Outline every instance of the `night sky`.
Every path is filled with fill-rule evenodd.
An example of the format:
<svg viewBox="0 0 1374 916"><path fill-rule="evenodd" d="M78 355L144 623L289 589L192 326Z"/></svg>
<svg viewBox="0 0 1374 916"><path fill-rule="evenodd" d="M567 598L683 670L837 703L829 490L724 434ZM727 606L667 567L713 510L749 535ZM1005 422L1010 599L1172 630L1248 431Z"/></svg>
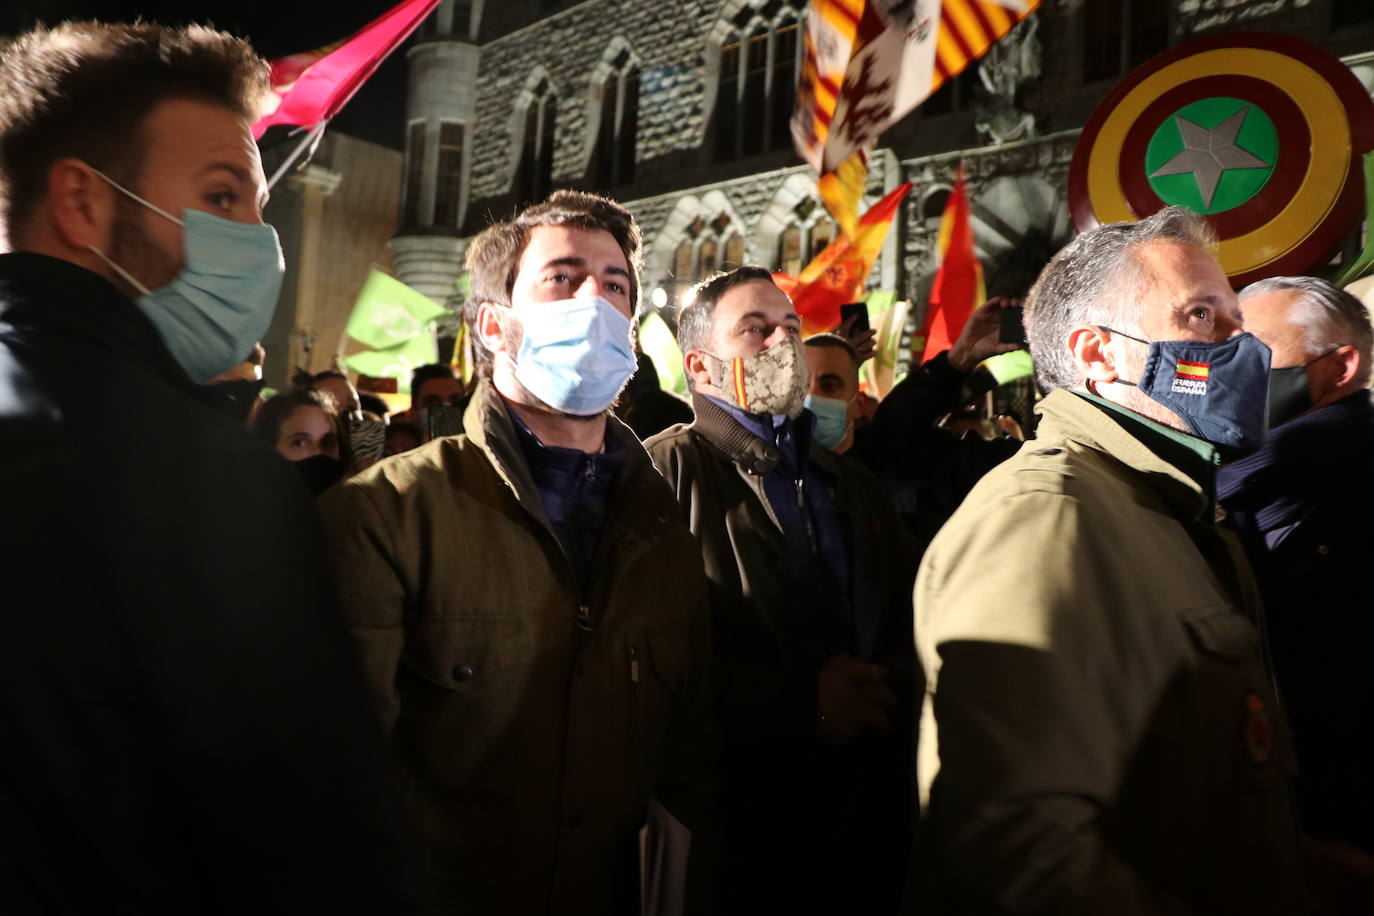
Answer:
<svg viewBox="0 0 1374 916"><path fill-rule="evenodd" d="M0 34L12 35L40 21L52 24L67 19L99 19L109 21L128 21L137 18L168 24L208 23L249 39L264 57L271 58L308 50L345 38L394 5L397 0L205 0L146 0L136 3L105 0L0 0ZM404 141L404 107L407 70L404 45L396 50L329 125L333 129L402 150Z"/></svg>

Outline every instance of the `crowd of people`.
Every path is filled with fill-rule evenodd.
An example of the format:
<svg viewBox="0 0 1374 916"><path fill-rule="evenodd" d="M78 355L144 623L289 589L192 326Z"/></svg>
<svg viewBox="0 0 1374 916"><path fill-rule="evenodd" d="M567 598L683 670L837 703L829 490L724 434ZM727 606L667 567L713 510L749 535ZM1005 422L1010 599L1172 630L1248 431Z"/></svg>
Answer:
<svg viewBox="0 0 1374 916"><path fill-rule="evenodd" d="M290 389L262 401L262 346L285 268L274 231L262 222L264 174L250 131L267 68L244 41L210 29L85 23L31 31L0 55L0 208L8 252L0 256L0 578L0 909L7 913L1088 914L1374 913L1374 787L1370 786L1373 619L1362 574L1371 546L1371 320L1361 301L1315 277L1272 277L1235 292L1213 256L1207 222L1180 208L1082 233L1046 265L1023 300L995 299L976 311L955 343L874 401L858 381L874 337L850 324L804 339L801 318L766 268L743 266L703 280L675 319L691 403L659 390L652 362L636 351L642 241L632 213L606 197L564 189L481 232L466 250L473 290L463 308L477 368L471 386L441 364L414 373L410 408L395 415L337 370L297 375ZM1021 307L1042 398L1023 435L954 435L940 424L977 395L976 366L1000 351L1001 312Z"/></svg>

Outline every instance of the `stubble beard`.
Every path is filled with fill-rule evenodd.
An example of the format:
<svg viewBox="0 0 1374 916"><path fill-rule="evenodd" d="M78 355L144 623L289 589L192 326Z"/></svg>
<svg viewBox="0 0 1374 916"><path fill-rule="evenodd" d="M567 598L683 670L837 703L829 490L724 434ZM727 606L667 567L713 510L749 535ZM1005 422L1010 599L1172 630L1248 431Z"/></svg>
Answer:
<svg viewBox="0 0 1374 916"><path fill-rule="evenodd" d="M182 259L170 255L161 248L144 226L143 219L150 215L143 206L121 198L116 201L115 218L111 233L111 250L109 256L112 261L150 290L155 290L168 284L179 274L183 267ZM111 280L133 299L143 294L117 274Z"/></svg>

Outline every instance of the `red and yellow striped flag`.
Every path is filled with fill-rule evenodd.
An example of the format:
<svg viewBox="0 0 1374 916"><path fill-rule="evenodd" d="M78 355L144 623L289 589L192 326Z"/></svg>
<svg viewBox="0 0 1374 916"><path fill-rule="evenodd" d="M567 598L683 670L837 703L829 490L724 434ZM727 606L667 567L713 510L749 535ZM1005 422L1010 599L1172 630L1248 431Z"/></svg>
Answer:
<svg viewBox="0 0 1374 916"><path fill-rule="evenodd" d="M791 124L797 151L820 175L822 197L843 230L854 226L867 168L865 154L876 143L878 136L978 58L1039 6L1040 0L919 0L910 4L889 0L811 0L798 101Z"/></svg>

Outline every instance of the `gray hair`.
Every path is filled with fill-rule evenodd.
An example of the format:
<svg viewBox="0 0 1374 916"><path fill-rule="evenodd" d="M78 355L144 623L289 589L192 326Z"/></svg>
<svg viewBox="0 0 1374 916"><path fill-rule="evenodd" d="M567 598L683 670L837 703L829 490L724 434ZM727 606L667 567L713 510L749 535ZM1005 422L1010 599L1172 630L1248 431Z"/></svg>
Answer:
<svg viewBox="0 0 1374 916"><path fill-rule="evenodd" d="M1353 345L1360 354L1361 364L1357 380L1361 387L1368 387L1371 376L1371 352L1374 348L1374 334L1368 309L1358 297L1319 278L1304 276L1285 276L1262 279L1247 286L1238 294L1241 300L1261 294L1275 292L1295 292L1299 298L1290 316L1292 321L1304 328L1304 342L1309 359L1314 359L1345 345Z"/></svg>
<svg viewBox="0 0 1374 916"><path fill-rule="evenodd" d="M1027 295L1024 314L1027 336L1042 390L1078 387L1084 381L1068 347L1069 332L1079 324L1104 325L1126 333L1143 335L1139 326L1144 297L1150 289L1151 279L1135 254L1142 245L1163 239L1210 249L1216 238L1203 218L1180 207L1168 207L1139 222L1106 224L1079 235L1050 260Z"/></svg>

